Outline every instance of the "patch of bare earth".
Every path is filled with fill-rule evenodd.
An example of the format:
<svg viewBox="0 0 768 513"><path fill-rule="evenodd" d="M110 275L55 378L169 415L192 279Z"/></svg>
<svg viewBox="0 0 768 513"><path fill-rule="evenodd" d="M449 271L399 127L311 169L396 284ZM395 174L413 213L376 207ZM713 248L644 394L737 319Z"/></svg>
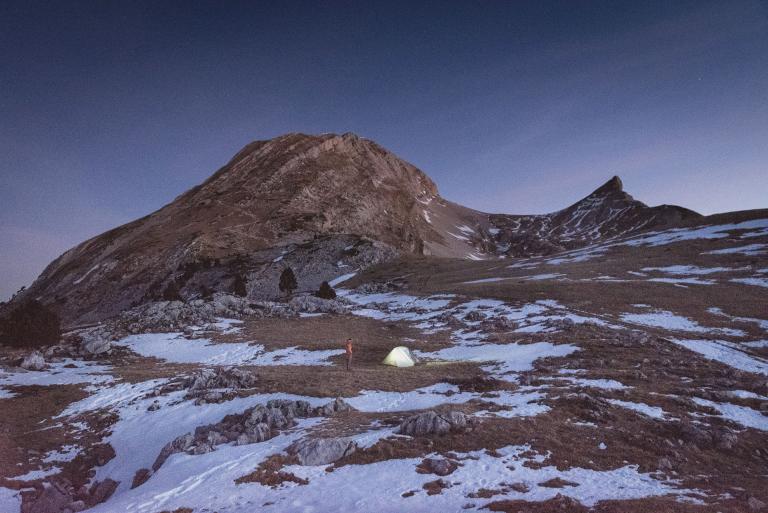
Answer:
<svg viewBox="0 0 768 513"><path fill-rule="evenodd" d="M305 485L309 483L307 479L300 478L289 472L283 470L283 466L294 464L298 462L295 456L290 456L282 454L277 454L269 457L262 462L254 471L235 480L235 484L254 483L258 483L273 488L277 488L288 482L295 483L299 485Z"/></svg>
<svg viewBox="0 0 768 513"><path fill-rule="evenodd" d="M96 466L103 465L115 456L111 446L101 442L105 432L116 419L111 412L93 412L73 418L61 419L56 418L68 405L87 396L83 385L57 385L53 386L20 386L12 387L15 397L0 400L3 413L0 418L0 485L14 489L26 488L40 483L40 478L24 481L16 479L34 470L48 470L54 467L59 469L53 474L67 479L77 488L86 485L94 474ZM71 461L60 461L44 462L47 454L73 444L79 452ZM75 428L74 423L81 423Z"/></svg>

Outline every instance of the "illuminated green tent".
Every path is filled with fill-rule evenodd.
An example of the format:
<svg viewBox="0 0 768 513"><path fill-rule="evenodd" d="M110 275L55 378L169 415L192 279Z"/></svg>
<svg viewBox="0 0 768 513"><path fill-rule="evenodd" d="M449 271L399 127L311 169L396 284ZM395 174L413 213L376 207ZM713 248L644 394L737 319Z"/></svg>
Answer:
<svg viewBox="0 0 768 513"><path fill-rule="evenodd" d="M414 366L417 360L406 346L399 346L392 349L382 363L386 365L389 365L397 367L409 367Z"/></svg>

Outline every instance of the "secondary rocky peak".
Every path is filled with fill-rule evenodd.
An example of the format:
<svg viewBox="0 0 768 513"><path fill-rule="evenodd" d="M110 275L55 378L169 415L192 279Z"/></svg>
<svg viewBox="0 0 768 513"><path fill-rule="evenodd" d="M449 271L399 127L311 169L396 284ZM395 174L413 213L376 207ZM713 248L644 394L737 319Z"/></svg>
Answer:
<svg viewBox="0 0 768 513"><path fill-rule="evenodd" d="M618 192L623 192L623 184L621 180L618 176L614 176L606 182L592 193L591 196L598 195L603 195Z"/></svg>

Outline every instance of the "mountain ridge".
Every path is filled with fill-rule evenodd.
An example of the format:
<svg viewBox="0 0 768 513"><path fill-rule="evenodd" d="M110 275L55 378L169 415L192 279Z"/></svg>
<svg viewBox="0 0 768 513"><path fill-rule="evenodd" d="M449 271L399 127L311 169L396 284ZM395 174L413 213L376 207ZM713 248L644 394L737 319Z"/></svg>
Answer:
<svg viewBox="0 0 768 513"><path fill-rule="evenodd" d="M246 283L247 296L266 300L280 297L276 279L286 266L296 271L300 291L316 290L321 281L407 254L430 257L481 259L545 255L589 245L597 241L702 218L698 213L676 206L650 207L624 192L620 178L616 175L584 198L560 211L541 215L491 214L471 209L442 198L434 181L427 174L369 139L350 133L313 135L294 133L248 143L211 176L154 212L92 238L63 253L48 266L21 298L39 298L56 309L68 322L95 322L147 301L174 298L189 299L220 291L232 291L235 283Z"/></svg>

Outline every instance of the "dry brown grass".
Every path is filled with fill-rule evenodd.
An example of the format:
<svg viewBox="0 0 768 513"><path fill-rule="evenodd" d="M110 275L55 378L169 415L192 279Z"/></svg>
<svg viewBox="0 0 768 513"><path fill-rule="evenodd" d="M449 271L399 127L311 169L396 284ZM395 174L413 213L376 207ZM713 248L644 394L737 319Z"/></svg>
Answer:
<svg viewBox="0 0 768 513"><path fill-rule="evenodd" d="M280 454L276 454L267 458L252 472L235 480L235 484L253 483L257 483L274 488L276 488L287 482L292 482L301 485L305 485L309 483L307 479L300 478L289 472L282 470L283 466L294 464L298 461L295 457Z"/></svg>
<svg viewBox="0 0 768 513"><path fill-rule="evenodd" d="M3 413L0 419L0 483L4 486L16 489L25 486L28 482L7 479L36 469L57 466L61 468L60 475L68 479L77 487L84 485L92 475L95 466L104 464L115 456L111 446L102 442L105 431L115 420L114 414L107 412L95 412L69 419L58 419L54 418L70 404L87 396L81 385L58 385L54 386L19 386L11 388L18 396L0 400ZM59 449L66 445L78 445L83 449L72 461L48 464L42 461L46 453ZM69 423L78 421L86 424L89 428L75 434Z"/></svg>

